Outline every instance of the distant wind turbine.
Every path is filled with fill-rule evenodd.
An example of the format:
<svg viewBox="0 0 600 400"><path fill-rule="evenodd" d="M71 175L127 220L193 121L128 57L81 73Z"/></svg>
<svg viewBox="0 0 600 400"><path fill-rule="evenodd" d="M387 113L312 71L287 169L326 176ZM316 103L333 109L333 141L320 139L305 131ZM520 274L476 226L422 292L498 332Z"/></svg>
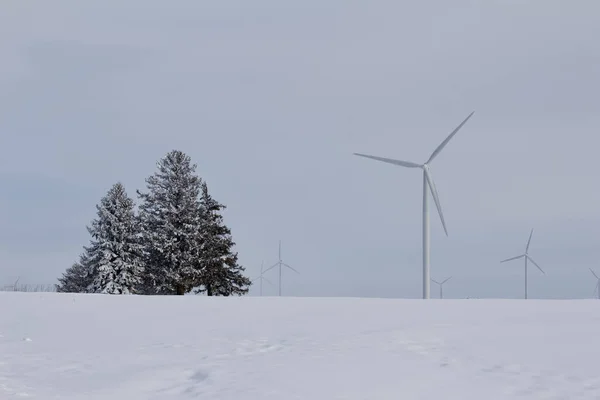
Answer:
<svg viewBox="0 0 600 400"><path fill-rule="evenodd" d="M423 299L430 299L430 244L429 221L428 198L428 189L430 190L438 211L444 231L448 235L437 190L430 171L429 165L448 143L453 137L472 116L474 111L466 117L466 118L434 151L426 162L421 164L394 159L378 157L359 153L354 153L354 155L409 168L419 168L423 170L423 250Z"/></svg>
<svg viewBox="0 0 600 400"><path fill-rule="evenodd" d="M299 274L299 272L287 264L282 261L281 252L281 241L279 241L279 258L278 262L266 269L264 272L265 273L274 268L278 266L279 268L279 296L283 295L282 294L281 287L282 289L282 266L284 266L293 271Z"/></svg>
<svg viewBox="0 0 600 400"><path fill-rule="evenodd" d="M594 276L597 280L597 282L594 292L595 295L597 292L597 298L600 299L600 278L590 267L590 270Z"/></svg>
<svg viewBox="0 0 600 400"><path fill-rule="evenodd" d="M524 258L525 262L525 291L524 298L527 299L528 297L527 289L528 287L528 261L531 261L544 275L545 273L541 268L528 254L528 252L534 230L532 229L530 234L524 254L514 257L501 261L501 264L505 262L519 259Z"/></svg>
<svg viewBox="0 0 600 400"><path fill-rule="evenodd" d="M264 266L264 262L262 262L261 265L261 271L260 275L256 278L251 281L253 282L257 280L260 280L260 296L264 295L263 294L263 281L265 281L271 285L274 286L274 284L266 278L264 276L264 272L263 270Z"/></svg>
<svg viewBox="0 0 600 400"><path fill-rule="evenodd" d="M440 291L439 298L442 299L443 299L443 287L444 283L445 283L451 279L453 277L448 277L448 278L441 282L439 282L433 279L431 279L431 281L439 285Z"/></svg>

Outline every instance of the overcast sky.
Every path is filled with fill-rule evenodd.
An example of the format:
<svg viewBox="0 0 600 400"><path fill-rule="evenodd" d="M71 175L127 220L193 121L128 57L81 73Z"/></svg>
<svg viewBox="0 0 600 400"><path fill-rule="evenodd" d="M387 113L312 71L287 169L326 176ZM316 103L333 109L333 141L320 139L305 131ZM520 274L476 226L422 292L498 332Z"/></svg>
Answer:
<svg viewBox="0 0 600 400"><path fill-rule="evenodd" d="M173 148L189 153L216 199L228 206L224 219L230 227L243 265L252 278L259 274L261 260L267 266L277 262L278 239L283 241L283 260L302 273L283 272L283 295L421 297L421 221L422 173L353 156L353 151L423 163L439 143L474 109L475 114L431 165L449 231L446 238L433 206L431 210L431 274L433 278L455 277L443 287L445 297L521 297L523 293L523 262L500 264L500 260L523 253L530 229L535 228L530 253L547 274L530 268L529 296L545 298L591 297L596 283L588 268L600 269L600 200L598 154L600 143L600 4L595 0L422 1L418 2L340 0L288 2L278 0L140 1L7 1L0 8L0 286L20 277L22 283L52 283L76 259L90 238L85 227L95 215L95 205L114 183L122 180L132 198L154 171L156 161ZM276 294L276 288L265 285L264 294ZM277 274L272 270L267 277L276 284Z"/></svg>

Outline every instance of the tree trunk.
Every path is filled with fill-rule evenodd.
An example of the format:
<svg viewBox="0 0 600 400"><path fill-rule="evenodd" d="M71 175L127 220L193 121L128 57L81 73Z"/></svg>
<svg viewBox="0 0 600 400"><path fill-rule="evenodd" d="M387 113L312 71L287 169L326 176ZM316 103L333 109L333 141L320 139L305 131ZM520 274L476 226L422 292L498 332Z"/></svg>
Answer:
<svg viewBox="0 0 600 400"><path fill-rule="evenodd" d="M176 288L176 295L184 295L185 293L185 289L183 285L177 285Z"/></svg>
<svg viewBox="0 0 600 400"><path fill-rule="evenodd" d="M213 296L212 289L210 285L206 285L206 290L207 296Z"/></svg>

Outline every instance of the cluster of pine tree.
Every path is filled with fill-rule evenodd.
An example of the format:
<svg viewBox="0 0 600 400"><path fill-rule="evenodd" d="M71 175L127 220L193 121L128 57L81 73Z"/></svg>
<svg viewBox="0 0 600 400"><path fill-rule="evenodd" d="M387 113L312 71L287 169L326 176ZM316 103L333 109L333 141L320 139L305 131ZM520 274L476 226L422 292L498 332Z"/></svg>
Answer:
<svg viewBox="0 0 600 400"><path fill-rule="evenodd" d="M171 294L182 295L192 291L213 296L243 295L247 293L251 284L250 279L243 275L244 268L238 264L237 254L232 249L234 245L230 230L224 224L221 212L225 207L212 198L204 181L196 175L196 165L191 163L190 157L180 151L172 151L157 163L158 170L146 180L147 193L136 192L141 201L136 214L134 199L129 198L122 183L115 184L97 206L97 218L93 220L88 230L92 238L77 262L67 269L59 280L58 291L63 292L125 294Z"/></svg>

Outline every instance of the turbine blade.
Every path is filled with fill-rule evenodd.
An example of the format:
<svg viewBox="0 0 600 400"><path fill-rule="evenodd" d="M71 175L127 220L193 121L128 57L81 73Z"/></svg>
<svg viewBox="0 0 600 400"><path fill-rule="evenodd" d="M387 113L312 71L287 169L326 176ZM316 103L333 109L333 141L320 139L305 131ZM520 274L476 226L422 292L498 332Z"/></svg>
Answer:
<svg viewBox="0 0 600 400"><path fill-rule="evenodd" d="M514 257L508 259L502 260L501 263L507 262L510 261L519 259L525 257L525 255L522 255Z"/></svg>
<svg viewBox="0 0 600 400"><path fill-rule="evenodd" d="M453 131L450 134L434 151L431 155L429 159L425 164L429 164L442 150L452 138L462 127L471 117L474 113L474 110L472 113L468 115L466 119Z"/></svg>
<svg viewBox="0 0 600 400"><path fill-rule="evenodd" d="M599 279L595 287L593 295L594 294L596 294L599 289L600 285L600 281Z"/></svg>
<svg viewBox="0 0 600 400"><path fill-rule="evenodd" d="M443 283L440 284L443 284L450 280L452 277L450 277L448 278L441 282Z"/></svg>
<svg viewBox="0 0 600 400"><path fill-rule="evenodd" d="M399 160L393 159L374 156L363 154L358 153L354 153L354 155L371 159L388 163L405 167L412 168L420 168L421 166L420 164Z"/></svg>
<svg viewBox="0 0 600 400"><path fill-rule="evenodd" d="M439 285L440 285L440 283L433 279L431 279L431 281Z"/></svg>
<svg viewBox="0 0 600 400"><path fill-rule="evenodd" d="M274 268L279 265L279 262L278 262L274 264L265 270L264 269L263 274Z"/></svg>
<svg viewBox="0 0 600 400"><path fill-rule="evenodd" d="M600 279L596 273L590 268L590 270L595 277L600 280Z"/></svg>
<svg viewBox="0 0 600 400"><path fill-rule="evenodd" d="M430 172L428 168L424 168L425 175L435 203L436 205L441 222L446 235L448 236L447 228L445 222L440 202L438 194L432 177Z"/></svg>
<svg viewBox="0 0 600 400"><path fill-rule="evenodd" d="M544 275L545 273L541 268L530 256L526 256L528 260L532 262Z"/></svg>
<svg viewBox="0 0 600 400"><path fill-rule="evenodd" d="M287 264L286 263L282 263L282 265L286 267L299 274L300 274L299 272Z"/></svg>
<svg viewBox="0 0 600 400"><path fill-rule="evenodd" d="M262 279L268 283L272 286L274 287L275 286L271 281L266 278L263 277Z"/></svg>
<svg viewBox="0 0 600 400"><path fill-rule="evenodd" d="M534 230L532 228L527 244L526 249L526 253L527 253L529 248L532 236Z"/></svg>

